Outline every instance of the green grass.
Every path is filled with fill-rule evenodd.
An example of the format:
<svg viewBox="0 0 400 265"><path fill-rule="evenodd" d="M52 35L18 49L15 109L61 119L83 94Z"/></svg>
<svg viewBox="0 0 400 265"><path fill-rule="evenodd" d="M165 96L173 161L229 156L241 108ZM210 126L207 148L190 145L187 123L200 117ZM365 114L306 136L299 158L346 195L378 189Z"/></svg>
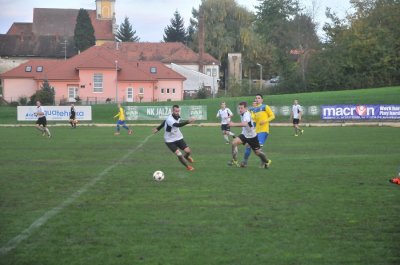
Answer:
<svg viewBox="0 0 400 265"><path fill-rule="evenodd" d="M230 146L225 144L218 127L186 127L182 129L196 161L194 173L186 171L164 144L161 133L145 140L150 133L150 127L136 127L134 135L113 136L113 128L81 127L75 130L65 127L51 127L54 137L50 140L41 136L31 127L0 128L0 248L47 212L71 198L91 181L98 180L70 204L64 206L41 226L33 230L30 236L5 255L0 256L0 264L60 264L200 264L399 264L400 187L389 183L388 179L397 175L400 153L399 129L386 127L366 127L306 128L302 137L293 137L291 128L274 128L265 148L269 158L273 160L271 170L258 169L259 160L253 154L247 169L227 167L226 163L230 158ZM167 178L159 184L151 179L154 170L163 170Z"/></svg>
<svg viewBox="0 0 400 265"><path fill-rule="evenodd" d="M299 99L301 105L306 106L334 105L337 104L400 104L400 87L384 87L382 88L351 90L307 93L276 95L265 95L264 99L264 103L274 106L291 106L294 99ZM255 98L253 97L247 97L231 98L233 97L224 98L197 100L187 100L179 102L173 102L182 105L207 105L208 113L208 122L219 122L215 116L220 106L221 101L226 101L229 108L234 110L240 101L246 101L250 103ZM92 123L112 123L115 121L111 118L117 113L117 108L115 104L100 104L92 106L93 119ZM28 123L26 122L16 122L17 113L16 107L3 107L0 107L0 124ZM163 102L147 103L134 104L143 106L152 105L172 105L172 102ZM275 122L288 122L288 117L277 115ZM320 117L306 116L304 121L318 121ZM135 123L148 123L148 121L135 121Z"/></svg>

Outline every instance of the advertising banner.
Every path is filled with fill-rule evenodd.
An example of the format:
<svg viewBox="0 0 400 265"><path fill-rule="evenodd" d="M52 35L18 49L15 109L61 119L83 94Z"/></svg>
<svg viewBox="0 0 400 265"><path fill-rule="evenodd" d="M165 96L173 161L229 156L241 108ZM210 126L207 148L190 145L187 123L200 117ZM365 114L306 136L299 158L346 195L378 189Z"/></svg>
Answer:
<svg viewBox="0 0 400 265"><path fill-rule="evenodd" d="M400 105L326 105L321 107L321 118L324 120L380 120L400 120Z"/></svg>
<svg viewBox="0 0 400 265"><path fill-rule="evenodd" d="M70 114L70 106L42 106L45 110L46 119L49 121L68 121ZM17 121L30 121L37 120L37 116L35 116L36 111L37 107L35 106L17 106ZM76 115L76 119L82 121L92 121L92 111L91 106L75 106Z"/></svg>
<svg viewBox="0 0 400 265"><path fill-rule="evenodd" d="M171 114L172 106L124 106L125 110L126 120L163 120L167 118L167 116ZM180 106L180 111L181 115L180 115L182 119L186 120L190 117L194 117L198 120L207 120L207 106Z"/></svg>

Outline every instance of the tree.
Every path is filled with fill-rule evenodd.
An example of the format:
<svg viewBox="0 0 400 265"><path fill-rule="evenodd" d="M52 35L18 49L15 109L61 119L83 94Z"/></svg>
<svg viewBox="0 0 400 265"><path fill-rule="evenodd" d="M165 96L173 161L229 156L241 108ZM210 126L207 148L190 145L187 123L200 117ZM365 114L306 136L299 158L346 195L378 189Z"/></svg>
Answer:
<svg viewBox="0 0 400 265"><path fill-rule="evenodd" d="M74 36L75 46L76 50L81 52L89 48L90 47L95 45L95 41L96 41L94 34L94 29L93 27L89 16L87 10L83 9L80 9L77 17L76 24L74 32Z"/></svg>
<svg viewBox="0 0 400 265"><path fill-rule="evenodd" d="M120 26L116 35L116 39L121 42L139 42L140 40L141 39L137 36L135 36L136 33L137 32L132 29L132 26L129 21L128 17L125 17L124 21Z"/></svg>
<svg viewBox="0 0 400 265"><path fill-rule="evenodd" d="M251 78L251 73L258 72L258 67L256 63L261 63L265 66L270 65L271 55L270 50L271 46L262 41L254 30L255 15L245 8L238 5L235 0L203 0L201 6L197 9L192 9L192 14L193 18L189 21L194 33L190 34L192 41L188 43L193 50L198 50L198 35L200 15L202 13L205 31L204 50L216 58L221 62L221 72L224 73L227 68L227 53L242 53L242 68L245 76ZM221 77L221 83L225 88L234 89L229 84L229 77Z"/></svg>
<svg viewBox="0 0 400 265"><path fill-rule="evenodd" d="M184 27L184 22L178 11L176 10L174 14L174 17L170 20L171 24L171 25L167 26L164 30L165 35L163 37L165 42L179 42L186 43L187 39L187 36L186 31Z"/></svg>
<svg viewBox="0 0 400 265"><path fill-rule="evenodd" d="M297 0L263 0L257 8L256 30L263 42L267 43L273 47L271 56L273 62L270 68L277 74L283 77L283 81L279 85L289 87L294 91L298 91L307 90L307 71L311 53L315 50L320 48L320 42L316 32L316 25L311 16L313 15L306 14L302 11Z"/></svg>
<svg viewBox="0 0 400 265"><path fill-rule="evenodd" d="M40 88L40 90L36 91L36 93L30 97L30 104L34 104L37 102L35 101L39 101L44 105L51 105L55 103L55 94L54 87L53 87L49 84L48 80L44 80Z"/></svg>
<svg viewBox="0 0 400 265"><path fill-rule="evenodd" d="M311 71L310 82L315 88L334 89L375 87L400 84L400 57L398 52L400 47L400 31L398 25L400 22L400 2L397 0L370 0L366 1L356 0L351 1L355 12L347 16L345 20L339 19L327 9L327 15L333 23L325 24L324 29L328 37L327 41L324 45L324 49L311 57Z"/></svg>

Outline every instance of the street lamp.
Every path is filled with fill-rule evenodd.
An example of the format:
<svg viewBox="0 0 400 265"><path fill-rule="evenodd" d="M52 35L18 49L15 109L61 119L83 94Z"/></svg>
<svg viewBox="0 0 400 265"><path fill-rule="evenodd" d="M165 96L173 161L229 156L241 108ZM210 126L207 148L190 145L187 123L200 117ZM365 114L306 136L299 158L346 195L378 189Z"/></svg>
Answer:
<svg viewBox="0 0 400 265"><path fill-rule="evenodd" d="M259 87L260 85L260 91L262 88L262 74L263 66L261 64L257 63L256 63L260 68L260 83Z"/></svg>
<svg viewBox="0 0 400 265"><path fill-rule="evenodd" d="M118 75L118 62L119 61L115 60L115 64L116 68L115 67L116 73L116 79L115 77L116 82L115 80L116 84L115 82L116 88L116 103L118 103L118 77L117 79Z"/></svg>

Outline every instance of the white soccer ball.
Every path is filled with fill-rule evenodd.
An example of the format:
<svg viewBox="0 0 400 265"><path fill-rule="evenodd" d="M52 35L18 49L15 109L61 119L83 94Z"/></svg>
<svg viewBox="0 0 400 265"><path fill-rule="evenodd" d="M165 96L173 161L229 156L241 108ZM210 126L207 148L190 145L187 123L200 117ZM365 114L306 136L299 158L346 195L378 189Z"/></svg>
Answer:
<svg viewBox="0 0 400 265"><path fill-rule="evenodd" d="M164 180L165 176L163 172L159 170L158 170L153 173L153 177L155 181L160 181Z"/></svg>

